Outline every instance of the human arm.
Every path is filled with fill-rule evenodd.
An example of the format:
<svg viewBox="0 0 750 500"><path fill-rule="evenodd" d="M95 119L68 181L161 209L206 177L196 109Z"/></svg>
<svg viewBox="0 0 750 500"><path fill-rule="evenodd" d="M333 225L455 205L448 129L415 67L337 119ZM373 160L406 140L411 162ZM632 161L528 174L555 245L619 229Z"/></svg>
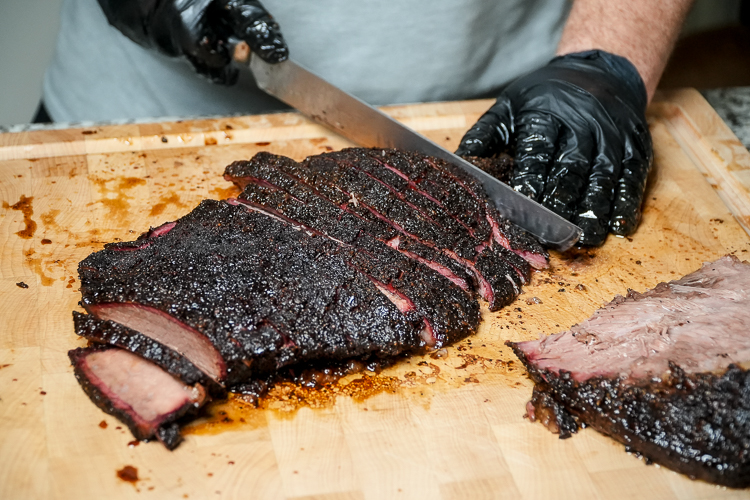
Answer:
<svg viewBox="0 0 750 500"><path fill-rule="evenodd" d="M238 69L232 66L232 40L244 40L253 52L268 62L280 62L288 58L288 48L277 24L258 0L98 0L110 24L139 45L157 50L171 57L185 57L199 73L216 83L232 85L238 78Z"/></svg>
<svg viewBox="0 0 750 500"><path fill-rule="evenodd" d="M637 0L631 1L593 0L575 0L557 49L557 55L561 55L591 50L601 50L624 57L636 67L646 87L649 103L652 98L678 36L685 18L695 0Z"/></svg>
<svg viewBox="0 0 750 500"><path fill-rule="evenodd" d="M514 153L515 163L511 186L583 228L582 245L601 245L610 231L621 236L632 234L640 221L640 207L653 154L650 135L645 117L645 108L652 94L691 0L634 1L576 0L558 49L559 56L543 67L514 81L503 90L496 103L464 136L456 153L477 156L490 156L509 149ZM661 11L668 7L671 14L667 16ZM632 56L640 67L628 60ZM650 95L645 79L652 88Z"/></svg>

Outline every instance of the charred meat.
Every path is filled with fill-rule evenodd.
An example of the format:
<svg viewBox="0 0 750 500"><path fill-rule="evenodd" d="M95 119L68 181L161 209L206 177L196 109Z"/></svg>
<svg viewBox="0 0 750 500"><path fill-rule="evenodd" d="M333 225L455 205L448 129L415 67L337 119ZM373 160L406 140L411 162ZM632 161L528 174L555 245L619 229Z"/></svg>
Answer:
<svg viewBox="0 0 750 500"><path fill-rule="evenodd" d="M513 301L528 281L532 267L546 267L548 255L537 241L496 214L479 185L460 171L440 160L393 150L352 149L308 158L302 162L261 152L249 161L235 162L226 169L225 177L243 188L241 197L224 201L206 200L185 217L149 230L134 241L109 244L80 263L81 304L88 314L73 313L77 333L90 341L91 349L70 351L77 377L92 401L125 422L139 439L159 438L171 448L179 441L178 424L209 398L269 380L269 376L289 369L343 365L349 360L383 364L397 356L454 342L475 332L480 319L478 297L485 298L493 311ZM146 375L159 382L160 392L133 390L124 380L141 380Z"/></svg>
<svg viewBox="0 0 750 500"><path fill-rule="evenodd" d="M582 425L588 425L624 444L647 459L692 477L731 487L750 487L750 375L745 368L750 360L750 336L746 334L750 319L750 264L728 255L676 281L661 284L643 293L631 291L625 297L619 296L588 319L565 332L534 341L509 343L526 366L537 387L526 409L531 420L539 420L563 438L571 435Z"/></svg>

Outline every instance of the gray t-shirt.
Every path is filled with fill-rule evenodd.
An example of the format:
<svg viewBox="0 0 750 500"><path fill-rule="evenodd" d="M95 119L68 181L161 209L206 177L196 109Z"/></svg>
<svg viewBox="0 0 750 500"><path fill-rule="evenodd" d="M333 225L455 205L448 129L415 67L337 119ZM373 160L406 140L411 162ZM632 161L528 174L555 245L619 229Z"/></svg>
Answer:
<svg viewBox="0 0 750 500"><path fill-rule="evenodd" d="M400 0L264 0L263 4L278 21L290 48L291 57L326 79L370 103L375 105L493 97L505 83L546 63L553 55L569 10L569 2L558 0ZM257 89L248 70L243 69L238 84L232 87L218 86L197 75L185 60L173 59L138 45L109 25L96 0L64 0L62 9L61 26L55 55L45 74L43 100L54 121L100 121L121 119L263 113L285 108L282 104Z"/></svg>

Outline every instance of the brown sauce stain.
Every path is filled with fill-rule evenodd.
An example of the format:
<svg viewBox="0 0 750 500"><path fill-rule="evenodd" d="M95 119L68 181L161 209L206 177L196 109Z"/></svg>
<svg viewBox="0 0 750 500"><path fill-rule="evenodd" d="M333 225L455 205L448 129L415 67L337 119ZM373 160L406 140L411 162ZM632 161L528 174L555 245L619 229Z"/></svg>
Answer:
<svg viewBox="0 0 750 500"><path fill-rule="evenodd" d="M105 420L102 420L98 425L100 428L105 429L109 426Z"/></svg>
<svg viewBox="0 0 750 500"><path fill-rule="evenodd" d="M563 253L559 254L561 262L569 267L573 270L578 271L595 264L596 254L592 249L586 248L577 248L575 247Z"/></svg>
<svg viewBox="0 0 750 500"><path fill-rule="evenodd" d="M65 262L61 260L52 260L45 263L43 261L43 257L33 257L37 253L33 248L23 252L26 264L40 279L40 283L45 287L53 285L55 283L56 279L46 274L43 264L45 264L48 269L47 270L49 273L49 267L55 265L65 267ZM64 281L64 276L59 280Z"/></svg>
<svg viewBox="0 0 750 500"><path fill-rule="evenodd" d="M114 179L102 179L94 177L90 179L98 189L100 194L103 198L97 201L108 209L108 217L121 220L126 217L130 209L130 205L129 200L133 199L131 196L127 195L125 191L137 186L146 184L146 180L138 177L122 177ZM111 182L116 182L113 188L109 186ZM109 197L109 195L114 195L117 197Z"/></svg>
<svg viewBox="0 0 750 500"><path fill-rule="evenodd" d="M161 215L169 204L171 204L179 208L184 208L187 206L183 203L182 203L179 197L176 193L173 193L169 196L162 196L159 202L152 206L150 213L151 216Z"/></svg>
<svg viewBox="0 0 750 500"><path fill-rule="evenodd" d="M33 214L33 204L32 206L33 197L26 197L25 195L21 195L19 201L13 205L3 202L3 208L19 211L23 214L24 220L25 228L15 233L22 239L28 239L32 238L37 228L37 224L31 217Z"/></svg>
<svg viewBox="0 0 750 500"><path fill-rule="evenodd" d="M126 465L121 469L116 471L117 477L122 480L128 482L135 484L139 480L138 475L138 469L130 465Z"/></svg>
<svg viewBox="0 0 750 500"><path fill-rule="evenodd" d="M40 215L40 219L45 226L50 227L57 227L56 217L62 212L58 209L52 209Z"/></svg>
<svg viewBox="0 0 750 500"><path fill-rule="evenodd" d="M267 422L265 413L257 409L254 404L246 402L241 395L230 394L228 400L213 402L203 409L204 414L200 419L192 422L182 429L182 434L211 435L232 429L250 430L265 427Z"/></svg>
<svg viewBox="0 0 750 500"><path fill-rule="evenodd" d="M27 257L26 261L30 268L39 276L41 284L46 287L51 286L56 280L51 277L46 275L42 266L42 258L35 258Z"/></svg>
<svg viewBox="0 0 750 500"><path fill-rule="evenodd" d="M227 400L212 402L203 409L201 418L183 428L183 434L212 435L231 430L243 430L263 428L267 426L267 416L270 411L276 418L293 419L300 408L321 409L334 407L338 397L346 397L358 403L364 403L373 396L384 393L397 394L414 399L418 404L429 405L429 395L437 384L444 388L480 383L483 375L490 373L510 374L520 370L513 367L513 362L467 353L456 353L456 349L449 348L460 360L459 366L453 367L456 363L447 361L451 355L442 356L439 362L426 361L419 357L413 358L381 373L365 372L345 376L333 382L311 388L291 381L277 382L265 395L257 399L239 394L230 394ZM463 350L472 348L463 346Z"/></svg>
<svg viewBox="0 0 750 500"><path fill-rule="evenodd" d="M221 200L229 198L237 197L242 192L234 184L229 187L225 188L217 187L212 189L211 193Z"/></svg>

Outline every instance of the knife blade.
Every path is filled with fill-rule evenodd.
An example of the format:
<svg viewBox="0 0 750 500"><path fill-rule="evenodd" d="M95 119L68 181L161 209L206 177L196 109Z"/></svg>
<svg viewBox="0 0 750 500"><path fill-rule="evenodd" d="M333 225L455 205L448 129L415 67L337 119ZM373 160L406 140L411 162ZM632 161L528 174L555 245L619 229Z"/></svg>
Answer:
<svg viewBox="0 0 750 500"><path fill-rule="evenodd" d="M251 56L249 66L259 88L299 111L314 121L327 127L355 143L367 147L394 148L417 152L442 159L455 165L476 178L481 184L501 215L531 233L547 246L560 251L568 250L582 236L580 228L522 194L517 192L492 176L358 98L340 89L291 60L275 64L270 64L255 56Z"/></svg>

